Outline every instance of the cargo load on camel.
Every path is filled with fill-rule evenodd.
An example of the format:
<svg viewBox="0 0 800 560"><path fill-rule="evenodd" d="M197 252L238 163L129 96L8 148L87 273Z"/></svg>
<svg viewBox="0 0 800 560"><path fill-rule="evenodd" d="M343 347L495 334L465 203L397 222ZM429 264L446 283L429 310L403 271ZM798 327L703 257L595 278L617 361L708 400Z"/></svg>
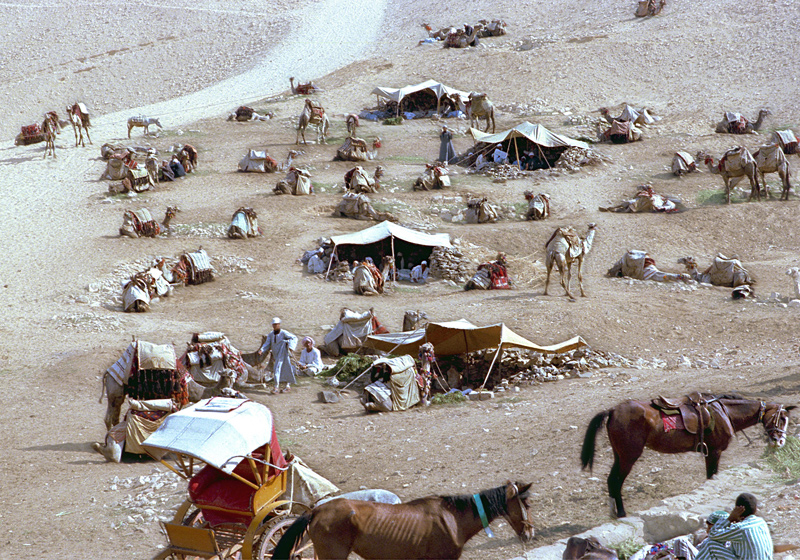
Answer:
<svg viewBox="0 0 800 560"><path fill-rule="evenodd" d="M260 236L262 232L258 224L258 219L257 214L253 208L247 207L241 207L234 212L227 234L229 238L236 239L245 239Z"/></svg>
<svg viewBox="0 0 800 560"><path fill-rule="evenodd" d="M464 288L465 290L478 289L488 290L493 289L511 289L511 284L507 269L507 258L505 253L500 252L495 260L483 263L479 265L476 273L467 283Z"/></svg>
<svg viewBox="0 0 800 560"><path fill-rule="evenodd" d="M376 334L384 334L390 332L377 320L373 309L360 313L347 308L341 308L339 321L333 329L325 335L323 343L318 348L331 356L336 357L343 354L357 351L369 335Z"/></svg>
<svg viewBox="0 0 800 560"><path fill-rule="evenodd" d="M172 272L176 281L181 282L185 285L193 285L200 284L214 280L214 271L207 252L201 248L197 252L186 253L182 254L177 265L173 268Z"/></svg>

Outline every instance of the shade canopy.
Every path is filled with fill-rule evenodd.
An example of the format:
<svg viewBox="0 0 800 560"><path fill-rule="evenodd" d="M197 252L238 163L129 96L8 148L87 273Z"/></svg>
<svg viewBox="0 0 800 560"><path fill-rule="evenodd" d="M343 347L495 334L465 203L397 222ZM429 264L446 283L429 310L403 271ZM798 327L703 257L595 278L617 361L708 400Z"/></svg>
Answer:
<svg viewBox="0 0 800 560"><path fill-rule="evenodd" d="M417 354L420 345L426 342L432 343L437 355L454 355L500 347L516 347L546 353L562 353L587 345L579 335L564 342L549 346L540 346L519 335L502 323L481 327L475 325L464 319L455 321L439 323L428 323L424 328L413 331L369 336L363 345L367 347L395 354Z"/></svg>
<svg viewBox="0 0 800 560"><path fill-rule="evenodd" d="M377 87L371 92L381 98L399 103L406 97L412 94L426 90L431 91L438 101L443 95L448 94L458 98L459 106L459 110L466 111L464 103L468 98L469 94L465 92L449 87L434 80L428 80L416 85L409 85L398 88Z"/></svg>
<svg viewBox="0 0 800 560"><path fill-rule="evenodd" d="M452 247L449 235L445 233L437 234L429 234L416 231L388 221L384 221L376 225L355 233L333 236L331 239L334 245L366 245L379 242L390 237L394 237L415 245L431 247Z"/></svg>
<svg viewBox="0 0 800 560"><path fill-rule="evenodd" d="M270 410L265 406L249 400L216 397L200 401L168 416L157 430L143 442L142 447L155 458L161 460L169 451L193 457L229 474L233 471L246 455L270 442L273 431L273 420Z"/></svg>
<svg viewBox="0 0 800 560"><path fill-rule="evenodd" d="M571 147L588 148L588 144L580 141L574 140L566 136L555 133L543 126L526 121L510 129L494 134L489 134L474 128L470 128L469 132L473 137L476 142L495 144L501 143L516 138L525 138L531 142L543 147L554 148L562 147L564 148Z"/></svg>

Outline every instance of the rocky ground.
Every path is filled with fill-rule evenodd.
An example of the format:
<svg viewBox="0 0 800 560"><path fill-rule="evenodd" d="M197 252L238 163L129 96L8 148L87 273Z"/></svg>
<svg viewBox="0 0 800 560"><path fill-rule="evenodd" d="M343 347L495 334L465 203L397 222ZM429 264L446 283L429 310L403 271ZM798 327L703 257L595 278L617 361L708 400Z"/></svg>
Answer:
<svg viewBox="0 0 800 560"><path fill-rule="evenodd" d="M287 330L320 339L345 305L361 311L371 307L391 330L400 330L404 310L423 309L434 320L467 319L480 325L501 321L536 343L549 344L580 334L609 366L569 372L536 371L493 400L367 416L354 397L328 406L315 401L321 385L305 378L294 392L273 397L257 390L249 396L274 410L281 443L344 490L382 486L406 499L423 495L465 493L515 479L535 482L537 547L607 521L605 480L612 458L603 437L594 474L579 472L578 452L585 427L594 414L625 399L682 394L697 389L745 394L795 404L800 394L798 317L786 268L798 265L797 200L720 204L721 179L704 172L677 179L668 172L673 152L706 150L718 155L734 144L757 148L774 129L797 128L796 79L792 69L796 2L714 0L701 5L674 0L657 19L635 19L633 2L471 2L468 7L436 6L408 0L386 6L380 40L356 62L324 76L299 63L285 74L314 80L326 91L318 97L333 118L329 145L308 145L295 163L311 170L317 194L311 197L277 197L270 193L279 176L236 173L236 164L249 148L266 148L279 161L294 147L294 124L303 101L275 88L251 105L277 114L268 122L228 123L223 116L243 101L221 98L205 119L183 123L176 115L156 139L135 131L132 143L166 151L187 142L200 149L200 168L191 176L136 196L109 196L98 149L105 142L127 142L124 124L104 123L104 114L172 98L229 77L298 29L302 11L274 4L269 13L249 2L134 4L130 13L155 22L137 36L138 23L114 16L119 9L87 1L82 22L66 16L73 7L58 3L34 13L27 4L3 6L5 51L0 94L15 114L2 125L7 142L0 147L0 248L0 389L3 421L0 498L4 536L0 557L150 557L165 543L157 524L181 499L184 487L149 460L107 464L90 446L104 436L99 378L133 336L182 348L194 331L221 330L242 350L254 350L271 317L282 316ZM374 105L373 86L398 86L430 78L467 91L483 90L498 104L499 130L527 120L575 137L588 136L600 105L643 104L664 118L636 145L592 147L601 156L593 165L528 174L502 182L455 167L450 193L411 193L411 184L438 152L438 122L424 119L391 126L362 121L361 137L383 139L377 162L386 168L385 188L372 201L396 214L402 223L452 235L472 264L506 251L517 288L507 292L463 292L446 281L392 287L380 299L355 297L348 285L325 282L302 272L295 260L320 237L353 232L370 224L331 217L348 164L331 161L345 134L343 115ZM737 255L757 279L755 300L732 302L729 289L604 278L605 271L629 248L647 249L665 270L680 272L676 259L689 253L705 264L718 252ZM158 255L170 258L203 245L220 273L214 283L178 289L143 315L121 313L116 282ZM704 482L703 461L695 455L667 456L646 452L624 486L627 509L641 511ZM556 226L573 225L582 232L590 221L599 224L594 247L583 265L587 297L568 302L556 280L544 298L544 244ZM77 99L88 102L98 121L91 146L76 149L69 129L57 140L58 160L42 160L42 146L14 147L10 140L19 128ZM420 23L460 25L484 17L503 17L510 33L464 51L417 44L424 35ZM797 541L797 481L775 472L772 491L759 493L778 541ZM596 208L618 203L645 182L684 201L691 210L677 215L600 214ZM137 240L117 237L123 210L147 207L156 215L175 202L180 208L172 236ZM712 133L724 109L754 116L765 105L773 112L760 135L737 137ZM485 196L508 210L496 225L464 225L451 216L468 196ZM508 527L497 526L498 539L475 538L464 554L468 558L510 558L523 552ZM221 235L235 209L244 205L255 207L265 235L249 241L231 241ZM751 429L723 454L722 469L756 460L765 448L762 431ZM552 195L552 218L535 224L518 219L525 189ZM459 153L472 146L465 121L450 121ZM167 78L176 56L184 61L181 88ZM158 76L139 89L119 76L149 75L157 67Z"/></svg>

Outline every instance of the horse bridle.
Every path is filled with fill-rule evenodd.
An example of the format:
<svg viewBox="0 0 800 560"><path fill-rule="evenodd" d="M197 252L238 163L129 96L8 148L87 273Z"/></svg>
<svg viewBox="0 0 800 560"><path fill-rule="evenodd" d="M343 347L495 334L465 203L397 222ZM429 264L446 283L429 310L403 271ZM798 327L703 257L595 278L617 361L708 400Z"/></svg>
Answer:
<svg viewBox="0 0 800 560"><path fill-rule="evenodd" d="M523 529L529 529L533 530L533 524L528 520L528 516L527 507L525 503L520 494L519 487L514 483L510 483L514 491L520 507Z"/></svg>
<svg viewBox="0 0 800 560"><path fill-rule="evenodd" d="M766 412L766 403L761 400L759 412L759 421L763 423L765 429L770 438L776 441L785 439L788 427L789 419L788 414L784 415L785 409L782 404L778 404L776 410L768 420L765 416ZM773 438L775 433L779 434L779 438Z"/></svg>

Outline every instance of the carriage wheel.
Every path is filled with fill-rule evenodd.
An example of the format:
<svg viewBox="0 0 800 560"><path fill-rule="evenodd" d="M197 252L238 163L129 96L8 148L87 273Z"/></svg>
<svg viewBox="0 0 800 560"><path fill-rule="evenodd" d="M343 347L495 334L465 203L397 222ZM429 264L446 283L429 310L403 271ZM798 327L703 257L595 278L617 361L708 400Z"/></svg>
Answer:
<svg viewBox="0 0 800 560"><path fill-rule="evenodd" d="M295 515L290 515L286 516L279 516L265 523L263 532L257 545L254 549L254 559L259 560L269 560L272 556L275 547L287 530L300 516ZM313 545L307 533L306 533L296 547L291 560L303 560L315 558Z"/></svg>

